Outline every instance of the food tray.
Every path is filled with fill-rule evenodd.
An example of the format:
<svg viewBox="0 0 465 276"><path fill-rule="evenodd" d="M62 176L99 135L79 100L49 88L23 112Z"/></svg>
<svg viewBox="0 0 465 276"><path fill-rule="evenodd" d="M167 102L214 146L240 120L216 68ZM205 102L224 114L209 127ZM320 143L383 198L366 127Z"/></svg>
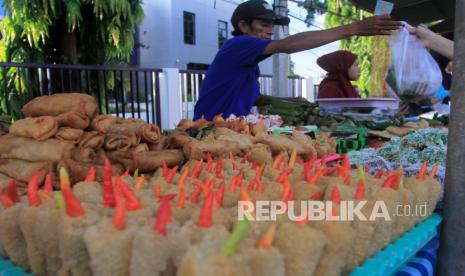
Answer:
<svg viewBox="0 0 465 276"><path fill-rule="evenodd" d="M407 232L401 237L379 252L371 258L365 261L362 266L356 268L348 275L352 276L370 276L393 275L413 258L420 249L422 248L437 235L437 226L441 223L442 217L435 213L411 230Z"/></svg>
<svg viewBox="0 0 465 276"><path fill-rule="evenodd" d="M356 107L363 108L379 108L398 109L399 105L398 100L391 98L323 98L316 100L320 107L347 107L358 108Z"/></svg>

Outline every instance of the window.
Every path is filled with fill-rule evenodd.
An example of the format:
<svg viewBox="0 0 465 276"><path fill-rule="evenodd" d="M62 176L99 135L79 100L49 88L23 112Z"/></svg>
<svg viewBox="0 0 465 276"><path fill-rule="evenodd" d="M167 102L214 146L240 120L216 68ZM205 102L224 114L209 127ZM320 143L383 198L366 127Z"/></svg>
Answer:
<svg viewBox="0 0 465 276"><path fill-rule="evenodd" d="M188 12L184 11L184 17L183 15L184 21L184 43L186 44L190 44L194 45L195 43L195 14Z"/></svg>
<svg viewBox="0 0 465 276"><path fill-rule="evenodd" d="M219 20L218 23L218 40L219 48L221 48L224 43L227 39L228 29L228 23L224 21Z"/></svg>

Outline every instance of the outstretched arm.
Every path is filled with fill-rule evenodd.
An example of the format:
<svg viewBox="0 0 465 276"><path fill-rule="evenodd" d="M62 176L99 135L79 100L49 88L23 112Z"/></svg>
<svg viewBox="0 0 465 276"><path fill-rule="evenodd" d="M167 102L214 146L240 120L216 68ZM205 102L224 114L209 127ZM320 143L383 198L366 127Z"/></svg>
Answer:
<svg viewBox="0 0 465 276"><path fill-rule="evenodd" d="M292 35L281 40L271 42L266 48L263 54L266 55L277 53L287 53L289 54L314 48L342 39L355 35L389 35L392 31L400 28L401 24L400 22L391 20L388 15L382 15L378 16L375 16L346 25L325 30L303 32Z"/></svg>
<svg viewBox="0 0 465 276"><path fill-rule="evenodd" d="M453 57L454 43L453 41L443 37L440 35L433 32L425 27L420 25L416 28L409 29L410 33L415 35L424 43L425 47L429 48L450 59L454 58Z"/></svg>

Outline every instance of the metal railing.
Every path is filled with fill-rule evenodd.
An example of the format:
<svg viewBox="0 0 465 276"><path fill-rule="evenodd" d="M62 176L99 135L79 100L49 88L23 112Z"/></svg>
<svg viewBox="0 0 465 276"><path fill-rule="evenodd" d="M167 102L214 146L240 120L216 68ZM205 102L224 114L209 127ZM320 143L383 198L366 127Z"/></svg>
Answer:
<svg viewBox="0 0 465 276"><path fill-rule="evenodd" d="M0 95L4 112L11 114L17 111L28 101L35 97L62 92L78 92L93 95L96 99L102 113L111 114L125 118L138 118L150 123L159 125L161 121L160 106L160 69L124 67L99 66L19 63L0 63Z"/></svg>
<svg viewBox="0 0 465 276"><path fill-rule="evenodd" d="M205 76L205 71L193 70L179 70L179 86L171 87L162 77L164 73L163 69L99 66L16 63L0 63L0 101L3 112L21 117L20 110L22 106L34 97L62 92L75 92L86 93L94 96L99 104L101 113L114 115L125 118L138 118L150 123L161 125L162 117L169 116L176 110L171 104L178 105L177 101L169 103L165 97L177 90L179 92L180 118L192 118L195 104L199 97L200 86ZM305 79L290 77L289 82L289 97L296 97L301 96L309 99L313 95L307 95L307 83ZM272 89L272 75L263 75L259 77L261 94L271 95ZM165 90L160 89L161 84ZM159 105L162 100L163 106ZM160 91L164 91L162 96Z"/></svg>
<svg viewBox="0 0 465 276"><path fill-rule="evenodd" d="M206 71L194 70L179 70L179 76L180 88L182 111L182 118L193 118L194 106L198 99L199 95L200 86L205 76ZM306 94L306 79L299 77L289 77L288 81L289 89L288 97L303 97L307 98L311 96ZM258 80L260 84L260 93L264 95L272 95L272 75L261 75Z"/></svg>

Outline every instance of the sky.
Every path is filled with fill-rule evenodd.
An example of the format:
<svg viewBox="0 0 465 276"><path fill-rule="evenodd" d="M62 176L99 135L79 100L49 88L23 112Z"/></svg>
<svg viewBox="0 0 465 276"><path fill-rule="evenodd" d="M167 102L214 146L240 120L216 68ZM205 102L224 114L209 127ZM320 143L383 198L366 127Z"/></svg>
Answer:
<svg viewBox="0 0 465 276"><path fill-rule="evenodd" d="M316 62L317 58L327 53L339 50L339 42L333 42L333 43L309 50L293 54L290 55L291 59L295 64L295 73L305 77L313 77L314 81L320 81L325 74L325 71L318 66ZM314 26L307 27L306 23L291 16L297 17L303 20L306 17L307 11L303 8L298 7L296 3L288 1L289 12L291 21L289 27L289 31L291 35L299 32L319 30L324 29L324 15L317 15L313 24Z"/></svg>

